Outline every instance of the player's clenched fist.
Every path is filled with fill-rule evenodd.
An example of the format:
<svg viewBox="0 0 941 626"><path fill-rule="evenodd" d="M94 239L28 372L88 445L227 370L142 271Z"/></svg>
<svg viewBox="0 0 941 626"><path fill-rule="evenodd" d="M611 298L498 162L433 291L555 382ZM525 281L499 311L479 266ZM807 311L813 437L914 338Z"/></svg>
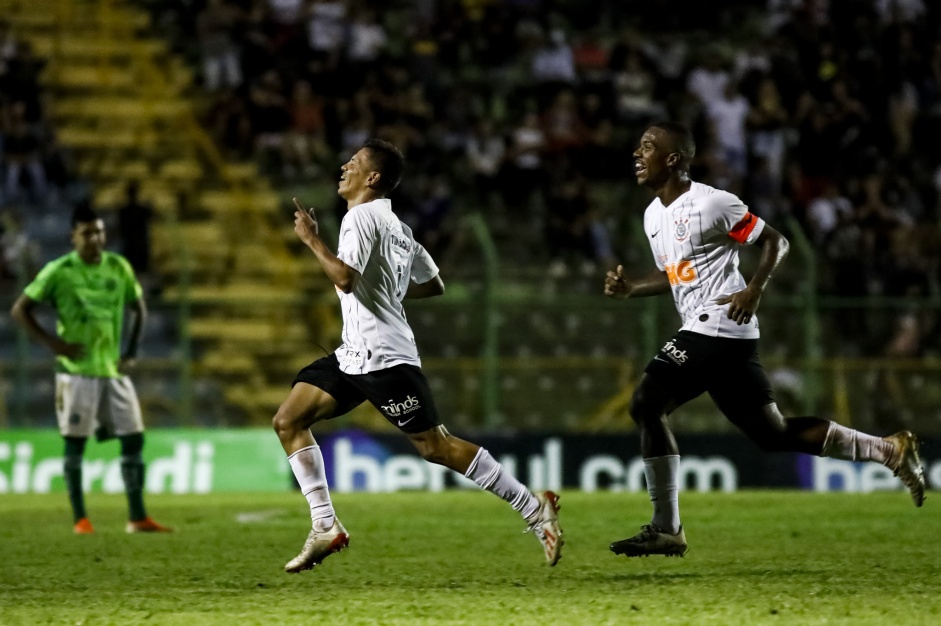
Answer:
<svg viewBox="0 0 941 626"><path fill-rule="evenodd" d="M619 265L616 271L608 271L606 275L604 291L606 296L618 299L624 298L629 295L629 286L623 274L623 266Z"/></svg>

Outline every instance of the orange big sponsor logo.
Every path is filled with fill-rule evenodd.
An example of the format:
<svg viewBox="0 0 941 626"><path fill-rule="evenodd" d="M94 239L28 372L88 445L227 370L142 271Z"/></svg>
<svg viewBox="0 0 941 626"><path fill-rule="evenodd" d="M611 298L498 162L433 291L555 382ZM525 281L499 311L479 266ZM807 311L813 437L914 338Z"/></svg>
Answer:
<svg viewBox="0 0 941 626"><path fill-rule="evenodd" d="M670 283L673 287L682 283L692 283L697 277L696 271L691 261L687 260L683 260L678 263L665 265L665 269Z"/></svg>

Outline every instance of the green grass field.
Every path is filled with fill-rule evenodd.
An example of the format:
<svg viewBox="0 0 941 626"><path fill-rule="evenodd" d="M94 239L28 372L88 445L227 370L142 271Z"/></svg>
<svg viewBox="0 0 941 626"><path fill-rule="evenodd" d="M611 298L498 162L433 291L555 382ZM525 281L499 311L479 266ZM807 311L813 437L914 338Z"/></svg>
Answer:
<svg viewBox="0 0 941 626"><path fill-rule="evenodd" d="M649 516L645 494L563 493L561 519L566 541L563 559L556 568L546 568L537 539L521 533L523 523L502 501L479 492L335 495L334 502L351 535L351 547L310 572L289 576L280 569L302 545L309 525L304 499L299 494L150 497L149 506L154 518L178 528L171 536L124 535L124 500L115 496L90 496L87 502L97 535L73 536L65 495L0 497L0 624L160 624L284 624L892 624L941 624L941 526L933 497L918 511L904 494L832 495L785 492L746 492L735 494L683 494L681 504L691 550L685 559L615 557L606 549L610 541L632 534Z"/></svg>

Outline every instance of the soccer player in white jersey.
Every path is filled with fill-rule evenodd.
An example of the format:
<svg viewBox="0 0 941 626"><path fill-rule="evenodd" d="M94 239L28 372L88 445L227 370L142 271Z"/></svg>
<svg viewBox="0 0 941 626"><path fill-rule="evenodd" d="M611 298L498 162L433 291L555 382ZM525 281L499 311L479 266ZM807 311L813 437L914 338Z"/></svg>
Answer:
<svg viewBox="0 0 941 626"><path fill-rule="evenodd" d="M338 250L334 255L320 236L314 210L305 211L296 199L295 232L313 253L338 293L343 315L342 345L333 353L300 370L288 395L272 421L299 485L310 506L312 528L301 552L284 566L290 574L310 569L349 544L349 535L334 512L327 485L323 456L309 429L316 422L342 415L368 400L410 440L424 459L457 471L508 502L522 516L541 543L549 566L557 564L563 542L558 522L558 496L549 490L535 495L501 466L485 449L451 435L439 421L431 390L420 368L420 358L401 302L406 298L426 298L443 294L445 288L433 259L413 237L411 229L397 218L386 195L398 185L405 164L402 154L393 144L371 138L341 169L338 193L347 203L347 212L341 223Z"/></svg>
<svg viewBox="0 0 941 626"><path fill-rule="evenodd" d="M689 180L689 166L696 149L691 133L681 125L665 121L648 127L634 153L634 172L639 183L652 189L656 196L646 210L643 223L657 269L638 277L627 277L622 266L606 274L604 292L611 298L645 297L671 292L684 325L648 364L632 398L629 412L639 427L648 488L653 508L652 520L637 535L611 544L611 551L629 556L656 554L683 556L688 547L678 508L678 448L666 417L679 406L707 391L723 414L765 451L791 451L855 461L876 461L892 469L908 488L917 507L925 498L924 470L918 454L918 441L908 430L883 438L875 437L818 417L783 417L775 403L770 383L756 353L760 327L755 313L768 280L789 251L787 239L753 213L735 195ZM746 282L738 269L738 249L748 243L761 247L761 259L752 279Z"/></svg>

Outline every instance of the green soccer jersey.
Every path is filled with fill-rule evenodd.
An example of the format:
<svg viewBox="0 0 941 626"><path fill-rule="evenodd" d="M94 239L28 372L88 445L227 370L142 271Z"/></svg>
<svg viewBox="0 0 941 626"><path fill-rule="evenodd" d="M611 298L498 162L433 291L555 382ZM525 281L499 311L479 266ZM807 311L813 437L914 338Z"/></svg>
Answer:
<svg viewBox="0 0 941 626"><path fill-rule="evenodd" d="M115 253L103 252L101 260L97 265L86 264L75 251L46 264L23 293L33 301L50 303L57 311L57 334L63 341L82 344L85 350L83 358L74 360L61 356L57 356L58 370L67 373L86 376L115 378L120 376L118 365L125 305L137 301L142 295L142 289L135 276L132 268L125 258Z"/></svg>

